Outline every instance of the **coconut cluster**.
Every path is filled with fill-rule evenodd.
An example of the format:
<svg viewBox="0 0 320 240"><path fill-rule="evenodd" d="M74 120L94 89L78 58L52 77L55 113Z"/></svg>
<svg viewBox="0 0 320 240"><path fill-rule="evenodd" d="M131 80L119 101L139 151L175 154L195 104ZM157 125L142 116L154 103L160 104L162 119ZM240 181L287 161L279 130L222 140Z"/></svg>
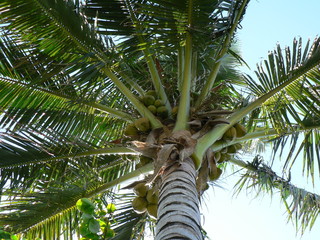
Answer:
<svg viewBox="0 0 320 240"><path fill-rule="evenodd" d="M158 98L155 90L150 90L148 91L147 91L145 96L142 97L141 102L155 115L162 119L164 119L168 117L168 111L161 99Z"/></svg>
<svg viewBox="0 0 320 240"><path fill-rule="evenodd" d="M216 151L214 154L215 161L218 163L222 163L229 160L232 156L242 149L242 145L240 143L237 143L230 145L223 148L219 151ZM223 144L227 144L231 141L235 141L238 138L242 137L246 134L246 130L244 126L238 123L236 123L236 124L227 130L224 134L221 140L217 141Z"/></svg>
<svg viewBox="0 0 320 240"><path fill-rule="evenodd" d="M140 100L149 110L151 112L161 120L167 119L168 117L168 111L161 99L157 98L157 94L154 90L150 90L148 91L147 91L145 96L143 96ZM148 119L144 117L137 119L132 123L127 125L126 130L125 128L124 134L129 137L133 140L141 140L141 136L146 136L151 130L151 125Z"/></svg>
<svg viewBox="0 0 320 240"><path fill-rule="evenodd" d="M132 123L128 124L124 132L124 134L134 140L140 139L138 138L141 136L139 135L148 133L151 129L151 125L148 119L146 118L139 118Z"/></svg>
<svg viewBox="0 0 320 240"><path fill-rule="evenodd" d="M157 96L155 90L149 90L140 100L164 125L164 129L156 129L152 131L152 127L148 119L144 117L138 118L132 123L128 125L124 132L125 135L134 141L132 142L141 154L139 163L135 164L137 169L157 159L158 150L164 145L168 143L175 143L180 144L179 140L173 138L173 134L172 130L175 123L174 119L179 111L177 106L173 107L170 116L166 107L162 101ZM228 160L242 148L241 143L229 144L239 138L243 137L246 133L246 128L239 123L236 123L228 129L216 143L220 143L222 147L219 151L213 152L209 149L198 171L197 184L197 188L200 195L206 189L208 182L218 180L223 170L217 166L222 163ZM200 138L219 124L230 124L226 115L232 114L232 111L224 110L209 110L202 112L190 107L190 114L189 129L187 131L189 135L182 142L188 141L192 142ZM136 212L141 213L148 211L149 215L156 217L156 205L146 198L149 190L144 184L140 184L143 189L142 194L135 191L137 196L133 201L132 205ZM161 167L164 163L160 163L155 162L155 167L157 170L157 163Z"/></svg>
<svg viewBox="0 0 320 240"><path fill-rule="evenodd" d="M236 124L229 128L223 135L220 140L215 143L221 143L220 147L226 145L218 151L213 152L209 149L206 156L203 160L197 176L196 183L199 196L201 196L203 192L207 190L209 186L208 182L217 181L215 180L219 179L223 171L219 166L221 164L231 159L232 155L236 154L243 146L239 143L230 144L237 139L243 137L246 133L246 128L239 123Z"/></svg>
<svg viewBox="0 0 320 240"><path fill-rule="evenodd" d="M146 185L145 182L141 182L143 183L138 183L133 189L134 192L136 196L133 200L132 202L132 206L135 211L139 214L142 214L146 212L150 215L149 216L156 219L157 217L157 212L159 197L159 191L155 187L151 188Z"/></svg>

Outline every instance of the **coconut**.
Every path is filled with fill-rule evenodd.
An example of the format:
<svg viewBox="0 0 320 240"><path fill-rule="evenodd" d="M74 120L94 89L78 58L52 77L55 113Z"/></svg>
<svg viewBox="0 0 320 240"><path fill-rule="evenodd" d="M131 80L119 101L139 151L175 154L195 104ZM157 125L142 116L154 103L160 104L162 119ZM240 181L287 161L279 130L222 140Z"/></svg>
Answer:
<svg viewBox="0 0 320 240"><path fill-rule="evenodd" d="M149 131L151 127L150 124L149 120L146 118L141 118L137 119L134 123L135 127L140 131L145 132Z"/></svg>
<svg viewBox="0 0 320 240"><path fill-rule="evenodd" d="M172 108L172 115L175 115L173 116L177 115L179 107L177 106L176 106Z"/></svg>
<svg viewBox="0 0 320 240"><path fill-rule="evenodd" d="M223 136L223 140L230 141L235 140L236 136L237 138L237 133L235 127L232 127L230 128L225 132Z"/></svg>
<svg viewBox="0 0 320 240"><path fill-rule="evenodd" d="M222 154L228 153L227 152L227 147L223 148L220 150L221 155Z"/></svg>
<svg viewBox="0 0 320 240"><path fill-rule="evenodd" d="M168 111L166 107L165 106L161 106L157 108L157 115L162 118L164 118L168 117Z"/></svg>
<svg viewBox="0 0 320 240"><path fill-rule="evenodd" d="M149 111L153 113L154 114L158 113L157 112L157 107L154 105L149 105L148 107Z"/></svg>
<svg viewBox="0 0 320 240"><path fill-rule="evenodd" d="M135 126L135 124L133 123L128 125L127 126L124 132L125 135L130 137L133 136L137 136L139 135L138 130Z"/></svg>
<svg viewBox="0 0 320 240"><path fill-rule="evenodd" d="M135 198L134 198L132 202L132 206L135 211L136 212L140 214L144 213L147 209L148 202L147 202L146 198L142 197L137 197Z"/></svg>
<svg viewBox="0 0 320 240"><path fill-rule="evenodd" d="M230 160L230 155L225 153L226 154L221 154L221 156L218 162L219 163L220 163Z"/></svg>
<svg viewBox="0 0 320 240"><path fill-rule="evenodd" d="M207 182L205 186L203 189L203 191L205 191L209 189L210 186Z"/></svg>
<svg viewBox="0 0 320 240"><path fill-rule="evenodd" d="M149 204L147 207L147 211L150 216L156 219L157 218L157 214L158 206L157 204Z"/></svg>
<svg viewBox="0 0 320 240"><path fill-rule="evenodd" d="M242 149L242 144L238 143L237 143L233 145L235 146L233 147L235 147L237 151L241 149Z"/></svg>
<svg viewBox="0 0 320 240"><path fill-rule="evenodd" d="M221 175L222 174L222 170L220 168L216 168L216 170L209 173L209 177L210 181L214 181L218 179Z"/></svg>
<svg viewBox="0 0 320 240"><path fill-rule="evenodd" d="M163 106L164 105L162 101L163 100L157 99L156 99L154 103L155 106L158 107Z"/></svg>
<svg viewBox="0 0 320 240"><path fill-rule="evenodd" d="M244 136L244 134L245 136L247 132L245 127L242 125L238 123L237 122L234 126L234 127L236 130L236 137L239 138Z"/></svg>
<svg viewBox="0 0 320 240"><path fill-rule="evenodd" d="M153 105L155 101L155 97L150 95L145 95L142 100L145 105L148 106Z"/></svg>
<svg viewBox="0 0 320 240"><path fill-rule="evenodd" d="M159 199L159 192L153 188L151 189L147 192L147 194L146 198L149 204L157 204Z"/></svg>
<svg viewBox="0 0 320 240"><path fill-rule="evenodd" d="M236 145L231 145L227 147L227 153L230 154L235 154L237 151L236 147L234 146Z"/></svg>
<svg viewBox="0 0 320 240"><path fill-rule="evenodd" d="M153 96L155 98L157 98L157 94L155 90L150 90L146 92L146 95Z"/></svg>
<svg viewBox="0 0 320 240"><path fill-rule="evenodd" d="M144 184L146 183L138 183L133 189L134 193L138 196L140 197L144 197L146 196L148 191L148 187Z"/></svg>

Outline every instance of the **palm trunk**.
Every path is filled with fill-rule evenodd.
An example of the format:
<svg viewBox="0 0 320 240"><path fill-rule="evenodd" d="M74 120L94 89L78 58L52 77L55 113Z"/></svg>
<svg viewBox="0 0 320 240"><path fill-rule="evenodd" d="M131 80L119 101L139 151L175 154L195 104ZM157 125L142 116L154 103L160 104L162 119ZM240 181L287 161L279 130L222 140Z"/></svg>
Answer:
<svg viewBox="0 0 320 240"><path fill-rule="evenodd" d="M179 167L172 171L167 171L163 175L162 183L160 191L158 210L158 220L156 228L156 240L177 239L182 239L199 240L203 239L201 232L200 221L199 202L196 187L196 172L194 164L190 158L186 158Z"/></svg>

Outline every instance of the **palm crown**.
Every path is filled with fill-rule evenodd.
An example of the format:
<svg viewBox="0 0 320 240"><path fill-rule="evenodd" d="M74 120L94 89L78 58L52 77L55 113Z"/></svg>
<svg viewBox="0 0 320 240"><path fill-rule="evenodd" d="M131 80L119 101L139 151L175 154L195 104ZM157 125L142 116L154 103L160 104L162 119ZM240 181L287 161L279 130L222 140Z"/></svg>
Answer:
<svg viewBox="0 0 320 240"><path fill-rule="evenodd" d="M243 61L233 46L234 35L244 15L249 1L243 0L181 0L175 1L159 0L90 0L84 1L62 0L6 0L0 2L0 86L0 121L1 133L0 160L2 196L0 222L6 230L31 238L55 239L60 235L67 239L79 234L79 223L83 218L75 205L80 198L92 198L100 206L114 203L119 210L109 214L115 233L114 239L143 238L141 231L156 222L146 214L138 214L130 207L134 195L129 192L117 194L117 185L153 171L145 180L148 186L160 187L160 203L165 201L166 185L161 181L191 158L194 168L195 182L196 200L228 164L236 164L248 170L238 182L239 192L246 184L272 192L272 188L278 188L291 216L300 221L303 230L314 222L319 213L319 196L289 184L290 180L279 176L258 156L251 162L245 162L236 154L241 147L249 149L256 139L273 143L275 153L282 150L286 142L290 141L290 149L283 171L289 174L292 166L298 159L303 159L304 169L313 179L316 161L320 162L319 128L320 120L319 69L320 57L319 38L303 46L301 39L293 41L293 48L282 50L279 45L257 69L255 78L241 75L234 68ZM246 89L248 94L240 95L239 88ZM145 164L142 160L146 155L151 162ZM157 228L162 229L162 222L158 219ZM165 208L160 204L158 214Z"/></svg>

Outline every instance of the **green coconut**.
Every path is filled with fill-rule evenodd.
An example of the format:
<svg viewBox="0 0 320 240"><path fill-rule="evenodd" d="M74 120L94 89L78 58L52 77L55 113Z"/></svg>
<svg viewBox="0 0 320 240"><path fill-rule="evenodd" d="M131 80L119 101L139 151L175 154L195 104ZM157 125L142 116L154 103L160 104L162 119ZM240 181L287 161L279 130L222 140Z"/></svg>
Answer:
<svg viewBox="0 0 320 240"><path fill-rule="evenodd" d="M234 146L238 152L241 148L242 150L242 144L238 143L237 143L235 144L234 145Z"/></svg>
<svg viewBox="0 0 320 240"><path fill-rule="evenodd" d="M149 111L153 113L154 114L158 113L157 112L157 107L154 105L149 105L148 107Z"/></svg>
<svg viewBox="0 0 320 240"><path fill-rule="evenodd" d="M238 123L237 122L234 126L234 127L236 130L236 137L239 138L245 136L247 132L246 128L242 125Z"/></svg>
<svg viewBox="0 0 320 240"><path fill-rule="evenodd" d="M177 115L179 107L178 106L174 106L172 109L172 114L173 116Z"/></svg>
<svg viewBox="0 0 320 240"><path fill-rule="evenodd" d="M221 155L222 154L228 153L227 152L227 147L223 148L220 150Z"/></svg>
<svg viewBox="0 0 320 240"><path fill-rule="evenodd" d="M220 168L216 168L216 170L214 171L210 171L209 176L208 176L210 181L214 181L218 179L221 175L222 174L222 170Z"/></svg>
<svg viewBox="0 0 320 240"><path fill-rule="evenodd" d="M230 160L230 155L226 153L225 154L221 154L221 156L218 162L218 163L222 163L226 161Z"/></svg>
<svg viewBox="0 0 320 240"><path fill-rule="evenodd" d="M157 204L149 204L147 207L147 211L150 216L156 219L157 218L157 214L158 206Z"/></svg>
<svg viewBox="0 0 320 240"><path fill-rule="evenodd" d="M146 183L138 183L133 189L133 191L136 195L140 197L144 197L146 196L148 191L148 187L144 184Z"/></svg>
<svg viewBox="0 0 320 240"><path fill-rule="evenodd" d="M214 158L217 163L219 161L221 157L221 153L218 151L219 152L214 152Z"/></svg>
<svg viewBox="0 0 320 240"><path fill-rule="evenodd" d="M150 189L147 193L147 194L146 198L149 204L157 204L159 199L159 194L158 190L156 190L154 188Z"/></svg>
<svg viewBox="0 0 320 240"><path fill-rule="evenodd" d="M145 105L145 106L149 106L154 104L155 100L155 97L151 95L145 95L142 100Z"/></svg>
<svg viewBox="0 0 320 240"><path fill-rule="evenodd" d="M157 115L162 118L164 118L168 117L168 111L166 107L165 106L161 106L157 108Z"/></svg>
<svg viewBox="0 0 320 240"><path fill-rule="evenodd" d="M235 127L232 127L228 129L223 135L223 140L230 141L234 140L237 136L237 133Z"/></svg>
<svg viewBox="0 0 320 240"><path fill-rule="evenodd" d="M148 90L146 93L146 95L153 96L155 98L157 98L157 92L154 90Z"/></svg>
<svg viewBox="0 0 320 240"><path fill-rule="evenodd" d="M154 103L155 106L158 107L163 106L164 105L162 101L163 100L157 99L156 99Z"/></svg>
<svg viewBox="0 0 320 240"><path fill-rule="evenodd" d="M135 212L139 213L140 214L144 213L147 209L148 202L147 202L146 198L142 197L137 197L135 198L134 198L132 202L132 206Z"/></svg>
<svg viewBox="0 0 320 240"><path fill-rule="evenodd" d="M151 127L150 124L149 120L146 118L141 118L137 119L134 123L135 127L140 131L145 132L149 131Z"/></svg>
<svg viewBox="0 0 320 240"><path fill-rule="evenodd" d="M130 123L132 124L128 124L124 132L125 135L130 137L133 136L138 136L139 134L139 132L137 128L136 128L134 123Z"/></svg>
<svg viewBox="0 0 320 240"><path fill-rule="evenodd" d="M231 145L227 147L227 153L230 154L235 154L237 151L236 147L233 145Z"/></svg>

